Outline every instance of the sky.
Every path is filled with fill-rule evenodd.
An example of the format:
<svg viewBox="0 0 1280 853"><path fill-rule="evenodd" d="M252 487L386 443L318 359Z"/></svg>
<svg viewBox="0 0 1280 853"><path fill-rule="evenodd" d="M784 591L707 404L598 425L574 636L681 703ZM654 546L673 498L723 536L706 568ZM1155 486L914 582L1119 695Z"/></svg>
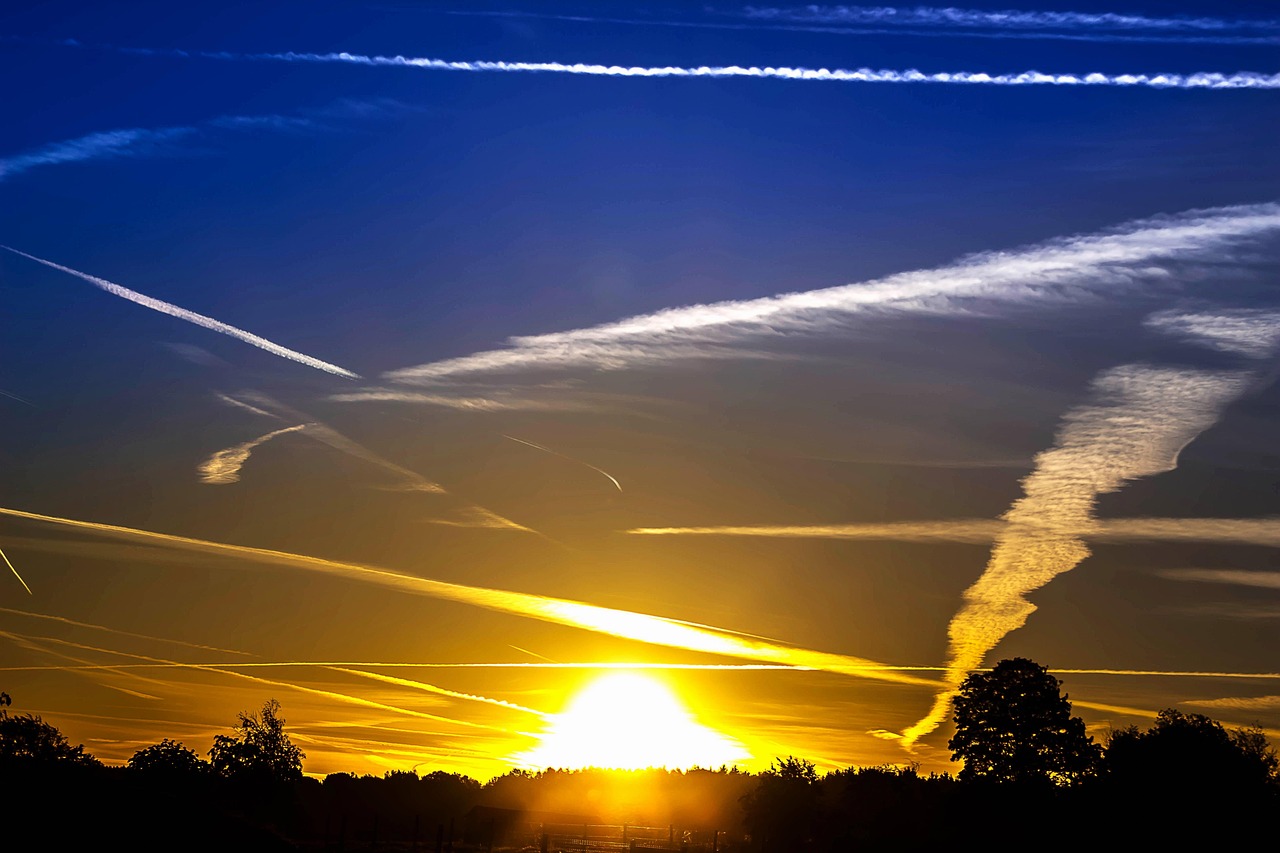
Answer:
<svg viewBox="0 0 1280 853"><path fill-rule="evenodd" d="M1280 20L1255 3L1006 2L946 7L539 3L40 3L0 11L3 130L0 135L0 551L0 689L109 763L168 736L202 752L244 712L276 697L308 773L448 770L486 779L514 767L644 762L766 769L776 756L799 755L823 768L908 763L949 772L950 700L967 672L1019 655L1049 667L1096 738L1172 707L1280 734L1280 387Z"/></svg>

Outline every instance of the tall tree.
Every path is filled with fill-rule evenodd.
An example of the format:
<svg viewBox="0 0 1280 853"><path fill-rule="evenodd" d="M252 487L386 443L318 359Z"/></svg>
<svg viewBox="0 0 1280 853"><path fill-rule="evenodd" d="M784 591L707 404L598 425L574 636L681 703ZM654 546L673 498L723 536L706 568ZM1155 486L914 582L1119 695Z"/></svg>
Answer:
<svg viewBox="0 0 1280 853"><path fill-rule="evenodd" d="M1069 698L1060 692L1061 683L1046 668L1024 657L1000 661L991 671L971 673L962 683L954 703L955 736L949 741L953 761L965 761L959 776L962 781L981 779L1002 782L1052 781L1063 785L1095 771L1102 751L1086 733L1082 719L1072 716Z"/></svg>
<svg viewBox="0 0 1280 853"><path fill-rule="evenodd" d="M231 778L247 778L268 781L293 781L302 778L302 759L306 756L290 739L284 730L284 719L279 716L280 702L271 698L264 705L261 713L240 712L234 735L217 735L209 753L211 766L219 775Z"/></svg>

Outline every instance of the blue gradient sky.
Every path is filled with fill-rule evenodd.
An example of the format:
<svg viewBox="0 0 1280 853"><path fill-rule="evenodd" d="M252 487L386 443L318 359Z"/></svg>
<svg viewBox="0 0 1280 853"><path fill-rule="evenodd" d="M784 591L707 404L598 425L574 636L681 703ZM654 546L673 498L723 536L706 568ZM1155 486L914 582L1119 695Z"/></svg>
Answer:
<svg viewBox="0 0 1280 853"><path fill-rule="evenodd" d="M479 73L177 55L297 52L642 66L760 65L1002 73L1278 72L1280 27L1228 29L1270 44L1119 41L1086 26L1055 28L1073 39L1012 37L1000 28L855 33L785 30L726 6L608 4L608 23L597 4L45 4L0 12L0 243L188 309L362 375L360 382L332 376L102 292L83 279L1 252L0 507L378 566L462 584L564 598L772 637L784 645L905 666L946 666L949 622L992 555L987 541L630 535L632 528L732 525L820 525L1000 518L1076 413L1103 405L1096 378L1126 364L1246 375L1252 386L1214 410L1170 471L1129 474L1098 502L1098 518L1267 518L1280 515L1273 351L1253 357L1158 330L1153 314L1280 309L1277 229L1140 258L1115 281L1112 267L1086 271L1031 298L978 295L829 322L826 316L644 341L647 361L596 348L569 365L545 364L414 385L383 373L508 348L507 338L579 329L672 308L860 283L1198 209L1269 205L1280 199L1280 90L895 84ZM735 660L218 557L4 517L0 543L35 593L0 581L0 668L121 661L114 651L205 664L223 657L10 613L30 610L122 631L246 651L268 661L533 662L513 646L558 661L731 662ZM1031 598L1040 609L985 658L1025 654L1052 668L1275 672L1280 611L1272 546L1253 540L1107 542ZM488 776L531 743L516 735L471 741L289 687L335 690L336 673L290 669L271 686L201 669L140 686L111 673L0 671L0 688L115 761L162 737L181 737L203 752L213 733L272 691L311 746L308 772L383 770L422 762ZM907 750L891 738L927 714L937 689L823 672L725 671L670 676L697 714L745 743L759 765L793 752L833 765L913 760L947 770L946 723ZM1071 674L1066 683L1096 734L1171 705L1280 730L1274 680ZM591 672L457 670L434 683L556 712ZM1258 20L1258 3L1020 4L1023 8ZM214 452L299 423L322 424L257 445L235 483L203 484L196 468ZM402 708L428 699L374 681L342 683L347 694ZM509 727L500 707L432 698L437 713ZM388 745L383 757L320 736L335 723ZM1269 336L1273 315L1253 314L1254 334Z"/></svg>

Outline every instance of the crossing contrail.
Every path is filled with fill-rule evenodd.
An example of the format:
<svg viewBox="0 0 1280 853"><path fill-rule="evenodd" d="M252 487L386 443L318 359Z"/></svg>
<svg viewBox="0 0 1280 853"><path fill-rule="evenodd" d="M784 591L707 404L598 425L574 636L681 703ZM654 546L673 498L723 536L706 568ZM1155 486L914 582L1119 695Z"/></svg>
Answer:
<svg viewBox="0 0 1280 853"><path fill-rule="evenodd" d="M356 379L359 375L340 367L282 346L266 339L217 320L140 293L115 283L27 253L1 244L3 249L49 267L83 279L107 292L148 308L245 342L273 354L335 375Z"/></svg>
<svg viewBox="0 0 1280 853"><path fill-rule="evenodd" d="M654 645L770 663L792 665L907 685L937 688L938 682L872 660L782 644L733 631L653 615L529 593L452 583L386 569L267 549L221 543L109 524L65 518L0 507L1 515L210 553L246 557L264 563L311 571L426 596Z"/></svg>

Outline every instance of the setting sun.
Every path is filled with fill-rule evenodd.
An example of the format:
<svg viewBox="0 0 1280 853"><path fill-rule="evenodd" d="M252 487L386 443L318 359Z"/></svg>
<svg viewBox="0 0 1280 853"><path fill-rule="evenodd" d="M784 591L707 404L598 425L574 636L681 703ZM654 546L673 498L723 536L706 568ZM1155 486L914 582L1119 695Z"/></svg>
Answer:
<svg viewBox="0 0 1280 853"><path fill-rule="evenodd" d="M574 696L562 713L556 715L538 747L514 757L517 762L535 767L637 769L652 767L680 768L729 766L751 757L739 742L698 722L665 684L648 676L632 673L614 673L598 678Z"/></svg>

